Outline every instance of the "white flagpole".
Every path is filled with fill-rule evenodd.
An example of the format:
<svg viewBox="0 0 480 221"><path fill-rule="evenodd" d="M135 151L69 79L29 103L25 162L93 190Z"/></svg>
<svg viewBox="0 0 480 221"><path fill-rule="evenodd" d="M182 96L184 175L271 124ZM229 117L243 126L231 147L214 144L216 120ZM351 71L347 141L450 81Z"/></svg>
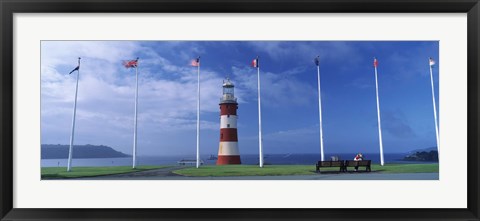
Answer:
<svg viewBox="0 0 480 221"><path fill-rule="evenodd" d="M380 112L379 99L378 85L377 68L377 64L374 64L375 72L376 91L377 110L378 122L379 136L380 154L380 161L382 167L384 164L383 146L381 128Z"/></svg>
<svg viewBox="0 0 480 221"><path fill-rule="evenodd" d="M197 139L196 158L196 168L199 168L200 164L199 148L200 136L199 137L200 133L200 63L199 58L201 57L198 57L197 62L198 62L197 71Z"/></svg>
<svg viewBox="0 0 480 221"><path fill-rule="evenodd" d="M136 163L137 145L137 118L138 100L138 59L137 57L137 62L135 66L136 76L136 83L135 100L135 104L134 123L134 134L133 151L133 164L132 168L135 169L136 167Z"/></svg>
<svg viewBox="0 0 480 221"><path fill-rule="evenodd" d="M318 84L318 88L319 106L319 119L320 137L320 143L321 157L321 161L324 161L324 151L323 138L323 134L322 117L322 113L321 98L320 79L320 75L319 62L317 59L317 68ZM317 58L318 60L318 57Z"/></svg>
<svg viewBox="0 0 480 221"><path fill-rule="evenodd" d="M259 121L259 167L263 167L264 162L263 161L263 154L262 139L262 135L261 116L261 108L260 89L260 71L258 57L257 58L257 68L258 94L258 111L259 117L258 115Z"/></svg>
<svg viewBox="0 0 480 221"><path fill-rule="evenodd" d="M440 142L439 141L439 132L437 120L436 102L435 100L434 85L433 76L432 65L434 64L430 64L430 73L431 80L432 96L433 106L434 116L435 124L436 134L436 138L438 153L440 148L439 146ZM430 59L432 58L429 58L429 63L430 63Z"/></svg>
<svg viewBox="0 0 480 221"><path fill-rule="evenodd" d="M80 62L81 58L79 56L78 61L78 66L76 83L75 96L73 111L72 124L70 140L69 152L68 159L67 168L67 172L71 172L72 160L73 145L74 139L74 132L75 126L76 110L77 102L78 86L80 70Z"/></svg>

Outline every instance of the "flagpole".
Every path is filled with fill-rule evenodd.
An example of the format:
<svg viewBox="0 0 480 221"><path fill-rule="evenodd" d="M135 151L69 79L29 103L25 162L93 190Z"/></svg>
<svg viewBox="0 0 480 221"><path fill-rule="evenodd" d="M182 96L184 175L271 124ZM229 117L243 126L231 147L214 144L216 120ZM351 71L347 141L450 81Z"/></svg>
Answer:
<svg viewBox="0 0 480 221"><path fill-rule="evenodd" d="M78 66L76 82L75 97L73 111L72 124L70 140L69 152L68 159L67 168L67 172L71 172L72 160L73 145L74 139L74 132L75 126L76 110L77 102L78 86L80 70L80 62L81 58L79 56L78 61Z"/></svg>
<svg viewBox="0 0 480 221"><path fill-rule="evenodd" d="M380 111L379 100L378 83L377 70L377 66L378 65L374 64L375 73L376 91L377 112L378 120L379 137L380 151L380 161L382 167L384 164L383 146L381 128Z"/></svg>
<svg viewBox="0 0 480 221"><path fill-rule="evenodd" d="M320 137L320 143L321 157L321 161L324 161L324 152L323 137L323 133L322 118L322 114L321 97L320 80L320 74L319 63L317 63L318 88L319 106L319 119Z"/></svg>
<svg viewBox="0 0 480 221"><path fill-rule="evenodd" d="M439 141L439 131L438 127L437 118L436 104L435 99L434 86L433 77L432 64L430 64L430 74L431 80L432 96L433 106L434 116L435 124L436 134L436 138L438 153L440 148L439 146L440 142ZM430 59L429 57L429 63L430 61L431 57Z"/></svg>
<svg viewBox="0 0 480 221"><path fill-rule="evenodd" d="M200 57L197 58L198 63L197 70L197 138L196 159L196 168L199 168L200 164L199 148L200 136L199 137L200 129L200 64L199 59Z"/></svg>
<svg viewBox="0 0 480 221"><path fill-rule="evenodd" d="M133 150L133 154L132 152L133 158L133 163L132 168L135 169L136 167L136 163L137 145L137 118L138 100L138 59L137 57L137 62L135 66L136 76L136 81L135 100L135 104L134 123L134 135Z"/></svg>
<svg viewBox="0 0 480 221"><path fill-rule="evenodd" d="M264 162L263 161L263 154L262 135L261 116L261 111L260 86L260 70L258 62L258 56L257 59L257 75L258 81L258 111L259 117L258 115L259 121L259 167L263 167Z"/></svg>

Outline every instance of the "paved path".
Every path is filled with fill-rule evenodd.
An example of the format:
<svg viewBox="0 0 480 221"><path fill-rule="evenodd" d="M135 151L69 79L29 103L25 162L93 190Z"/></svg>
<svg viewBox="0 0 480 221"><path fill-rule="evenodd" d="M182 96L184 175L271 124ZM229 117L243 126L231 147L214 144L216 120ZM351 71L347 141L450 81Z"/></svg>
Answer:
<svg viewBox="0 0 480 221"><path fill-rule="evenodd" d="M439 173L391 173L393 174L375 172L367 173L330 173L310 175L273 176L243 176L221 177L188 177L179 175L172 173L173 170L177 170L183 168L187 168L183 166L172 167L131 173L103 176L84 178L78 178L84 180L439 180Z"/></svg>
<svg viewBox="0 0 480 221"><path fill-rule="evenodd" d="M174 177L181 176L176 174L172 173L172 171L180 169L185 168L185 166L173 166L175 167L170 167L158 169L136 172L120 174L110 175L91 177L79 178L77 179L90 180L148 180L153 178L174 179Z"/></svg>

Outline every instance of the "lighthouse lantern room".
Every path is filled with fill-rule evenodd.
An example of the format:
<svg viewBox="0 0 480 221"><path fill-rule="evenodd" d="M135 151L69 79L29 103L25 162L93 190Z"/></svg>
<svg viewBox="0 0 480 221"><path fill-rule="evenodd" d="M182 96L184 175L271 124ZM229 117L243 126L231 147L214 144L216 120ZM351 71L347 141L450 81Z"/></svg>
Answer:
<svg viewBox="0 0 480 221"><path fill-rule="evenodd" d="M223 95L220 101L220 141L218 154L217 165L234 164L241 164L240 155L238 147L237 126L237 113L238 105L237 100L234 95L234 84L227 78L223 83Z"/></svg>

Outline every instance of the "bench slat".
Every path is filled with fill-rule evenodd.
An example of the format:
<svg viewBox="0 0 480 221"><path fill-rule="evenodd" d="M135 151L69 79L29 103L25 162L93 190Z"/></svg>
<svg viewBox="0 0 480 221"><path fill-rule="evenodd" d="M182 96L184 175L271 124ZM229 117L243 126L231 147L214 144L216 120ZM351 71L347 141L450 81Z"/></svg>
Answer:
<svg viewBox="0 0 480 221"><path fill-rule="evenodd" d="M361 166L366 168L366 171L370 172L371 170L371 160L353 161L355 160L347 160L345 163L345 171L347 171L347 167L359 167Z"/></svg>
<svg viewBox="0 0 480 221"><path fill-rule="evenodd" d="M320 168L323 167L339 167L341 173L345 171L345 165L344 161L318 161L316 165L316 172L320 173Z"/></svg>

